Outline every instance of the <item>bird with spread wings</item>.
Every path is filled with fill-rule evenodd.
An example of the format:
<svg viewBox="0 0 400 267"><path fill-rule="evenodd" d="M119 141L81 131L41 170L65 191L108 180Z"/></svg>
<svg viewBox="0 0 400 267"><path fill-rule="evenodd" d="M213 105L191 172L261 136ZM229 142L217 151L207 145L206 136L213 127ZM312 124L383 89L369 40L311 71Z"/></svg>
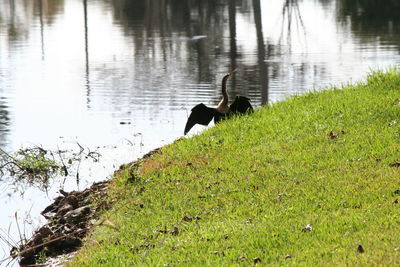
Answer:
<svg viewBox="0 0 400 267"><path fill-rule="evenodd" d="M241 114L253 111L249 98L242 96L236 96L236 97L232 104L228 105L229 98L228 97L226 85L228 78L236 72L235 69L224 76L222 80L222 99L219 103L216 108L211 108L201 103L192 108L191 113L187 121L184 132L185 136L189 132L192 127L196 124L207 126L211 121L214 117L214 123L217 123L223 119L228 118L235 114Z"/></svg>

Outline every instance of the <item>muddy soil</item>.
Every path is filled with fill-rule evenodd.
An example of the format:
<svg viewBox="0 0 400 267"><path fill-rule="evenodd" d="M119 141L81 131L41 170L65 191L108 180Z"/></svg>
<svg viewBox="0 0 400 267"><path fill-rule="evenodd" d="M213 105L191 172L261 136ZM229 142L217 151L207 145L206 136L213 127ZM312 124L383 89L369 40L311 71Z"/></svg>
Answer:
<svg viewBox="0 0 400 267"><path fill-rule="evenodd" d="M59 264L50 263L50 260L60 264L60 260L64 255L67 261L83 244L83 240L91 228L96 224L101 214L100 210L106 210L110 208L112 204L107 201L106 194L110 181L104 181L93 184L90 188L80 191L66 192L60 189L60 196L55 198L54 202L44 209L41 213L47 220L46 224L36 231L28 242L18 248L11 249L11 256L15 258L19 257L19 262L21 266L42 264L43 259L47 261L43 264L54 266ZM161 147L151 151L138 160L120 167L119 169L128 168L132 165L139 164L156 153L160 153Z"/></svg>
<svg viewBox="0 0 400 267"><path fill-rule="evenodd" d="M34 265L44 258L53 257L64 254L70 253L78 249L83 243L82 239L85 237L91 227L95 222L99 215L99 209L103 209L107 207L107 203L98 201L104 199L109 182L105 181L93 184L90 188L80 191L67 192L60 190L61 195L56 198L53 203L44 209L41 213L49 222L44 225L34 233L30 240L20 247L12 249L11 255L15 257L19 257L19 262L21 266L26 265ZM92 205L95 200L97 205Z"/></svg>

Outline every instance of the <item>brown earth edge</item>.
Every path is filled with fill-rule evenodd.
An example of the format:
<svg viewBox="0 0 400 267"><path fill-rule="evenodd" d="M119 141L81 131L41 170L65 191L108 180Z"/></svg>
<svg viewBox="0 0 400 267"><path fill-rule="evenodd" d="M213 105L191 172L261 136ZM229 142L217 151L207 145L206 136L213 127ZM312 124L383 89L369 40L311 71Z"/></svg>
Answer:
<svg viewBox="0 0 400 267"><path fill-rule="evenodd" d="M110 181L104 181L95 183L88 188L82 191L77 191L67 192L60 190L61 195L55 198L54 202L44 209L41 213L46 219L47 223L34 232L30 239L18 248L12 248L10 253L13 258L19 257L19 262L20 266L35 265L41 261L51 259L77 251L83 244L83 240L90 230L96 223L100 216L100 210L106 210L111 206L105 199ZM152 155L159 152L162 148L158 148L146 154L141 158L127 165L137 164L148 158ZM122 165L120 169L126 166ZM95 201L97 205L93 205Z"/></svg>

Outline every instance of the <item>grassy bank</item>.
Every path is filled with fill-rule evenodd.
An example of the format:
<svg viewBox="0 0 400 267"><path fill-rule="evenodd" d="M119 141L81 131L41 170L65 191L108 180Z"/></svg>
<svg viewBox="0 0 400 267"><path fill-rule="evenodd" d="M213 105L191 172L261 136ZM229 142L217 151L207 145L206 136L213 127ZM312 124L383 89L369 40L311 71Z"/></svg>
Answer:
<svg viewBox="0 0 400 267"><path fill-rule="evenodd" d="M103 215L110 222L95 229L71 266L88 266L163 265L220 266L264 264L289 265L383 265L400 264L400 174L400 131L400 72L392 70L385 73L370 74L364 83L295 97L258 110L252 115L226 121L193 138L177 141L141 163L125 167L114 177L109 196L115 201L114 207Z"/></svg>

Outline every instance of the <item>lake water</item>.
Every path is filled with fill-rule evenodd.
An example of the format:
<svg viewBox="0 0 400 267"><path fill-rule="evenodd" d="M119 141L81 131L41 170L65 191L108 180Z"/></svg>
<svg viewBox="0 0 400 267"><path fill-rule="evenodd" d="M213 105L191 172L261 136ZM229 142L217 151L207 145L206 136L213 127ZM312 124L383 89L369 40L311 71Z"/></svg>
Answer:
<svg viewBox="0 0 400 267"><path fill-rule="evenodd" d="M38 213L50 203L61 187L68 191L83 188L95 181L104 180L121 164L132 161L150 150L182 137L188 113L195 104L216 105L221 98L220 85L222 76L233 68L238 71L228 83L230 96L241 94L249 97L255 107L281 100L288 96L364 78L370 70L400 65L400 2L396 0L379 1L313 0L197 0L12 0L1 0L0 5L0 148L9 153L25 147L40 146L47 149L67 149L79 151L79 144L88 151L96 151L102 155L99 162L88 160L81 163L79 185L71 175L63 185L62 178L54 180L49 191L45 193L35 188L12 185L9 177L1 177L0 182L0 236L7 240L0 240L0 259L8 257L10 244L16 244L22 231L28 238L33 229L43 222ZM197 126L192 131L197 134L205 127Z"/></svg>

